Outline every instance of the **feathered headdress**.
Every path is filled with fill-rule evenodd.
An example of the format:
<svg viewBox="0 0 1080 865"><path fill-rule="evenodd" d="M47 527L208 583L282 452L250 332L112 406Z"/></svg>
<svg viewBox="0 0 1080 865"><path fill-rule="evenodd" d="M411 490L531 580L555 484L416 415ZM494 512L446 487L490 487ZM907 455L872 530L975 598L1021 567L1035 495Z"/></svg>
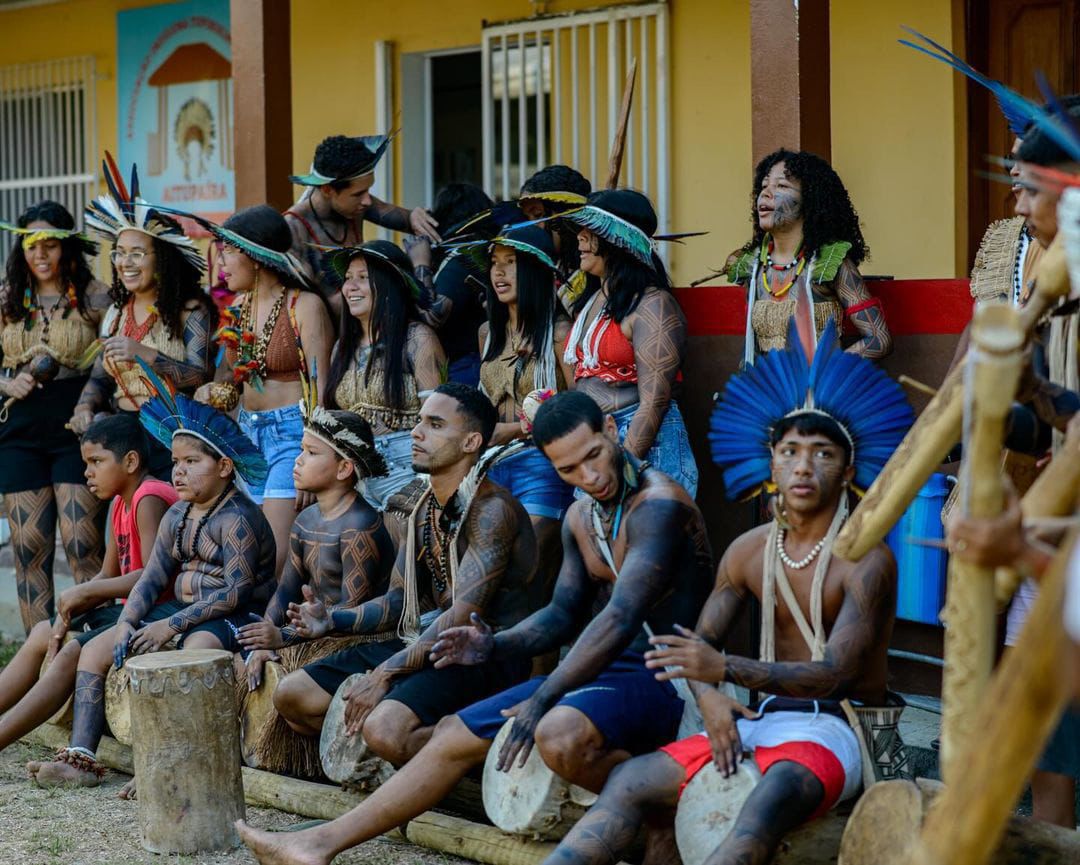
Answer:
<svg viewBox="0 0 1080 865"><path fill-rule="evenodd" d="M652 267L652 257L655 249L653 238L639 227L615 214L592 205L585 205L579 208L561 213L558 218L587 229L647 265Z"/></svg>
<svg viewBox="0 0 1080 865"><path fill-rule="evenodd" d="M206 263L201 253L192 240L186 236L178 223L164 214L166 209L154 207L140 197L137 166L132 165L130 186L126 185L111 154L106 150L103 162L103 172L109 191L108 195L98 197L89 203L84 211L87 229L114 245L120 233L127 230L137 231L172 245L201 273L205 271Z"/></svg>
<svg viewBox="0 0 1080 865"><path fill-rule="evenodd" d="M19 236L23 249L28 249L41 240L46 239L64 240L70 238L75 238L79 241L83 254L90 256L96 255L98 250L98 244L86 236L73 229L50 228L44 229L35 229L17 226L0 220L0 229Z"/></svg>
<svg viewBox="0 0 1080 865"><path fill-rule="evenodd" d="M508 247L531 256L553 272L558 269L553 257L553 250L549 236L540 229L526 225L511 227L490 240L476 240L448 246L449 252L460 254L466 257L473 269L486 274L490 269L492 251L496 245Z"/></svg>
<svg viewBox="0 0 1080 865"><path fill-rule="evenodd" d="M587 196L573 192L554 190L534 191L523 192L519 197L519 201L532 200L539 200L559 205L580 206L586 204Z"/></svg>
<svg viewBox="0 0 1080 865"><path fill-rule="evenodd" d="M249 485L260 486L268 477L268 467L265 458L232 418L210 406L174 392L141 357L135 359L142 371L144 383L153 396L140 407L139 416L141 423L149 433L166 447L170 447L174 436L178 434L190 435L200 439L220 454L233 462L237 474Z"/></svg>
<svg viewBox="0 0 1080 865"><path fill-rule="evenodd" d="M330 246L314 244L308 244L325 253L329 253L329 263L336 274L344 280L350 262L359 255L367 259L374 259L389 265L400 279L405 287L414 299L421 297L421 287L413 273L404 266L404 253L401 253L401 260L395 260L394 250L401 251L389 241L375 240L356 246Z"/></svg>
<svg viewBox="0 0 1080 865"><path fill-rule="evenodd" d="M792 327L788 349L769 351L754 365L731 377L711 416L708 436L714 462L722 468L728 498L737 499L755 495L771 477L771 431L785 417L806 413L826 414L842 428L851 446L851 458L855 469L854 486L859 490L867 489L899 445L915 416L900 386L871 361L841 349L834 320L830 319L821 336L811 363Z"/></svg>
<svg viewBox="0 0 1080 865"><path fill-rule="evenodd" d="M352 140L359 144L357 161L340 172L335 177L318 170L318 155L312 163L308 173L299 175L290 175L289 179L293 184L314 187L337 182L347 182L372 173L376 167L396 133L388 135L374 135L357 137Z"/></svg>
<svg viewBox="0 0 1080 865"><path fill-rule="evenodd" d="M315 436L343 458L352 462L356 471L357 489L362 491L363 482L366 478L386 476L389 472L387 464L382 455L356 432L352 430L335 414L318 405L313 373L312 380L302 378L303 399L299 403L305 431Z"/></svg>

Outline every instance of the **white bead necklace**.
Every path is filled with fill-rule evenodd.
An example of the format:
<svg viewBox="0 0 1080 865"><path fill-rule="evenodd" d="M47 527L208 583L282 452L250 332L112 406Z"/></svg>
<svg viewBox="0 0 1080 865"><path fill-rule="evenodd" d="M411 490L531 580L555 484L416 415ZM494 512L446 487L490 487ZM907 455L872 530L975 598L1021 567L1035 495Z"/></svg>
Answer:
<svg viewBox="0 0 1080 865"><path fill-rule="evenodd" d="M827 536L821 538L804 558L798 561L791 559L786 552L784 545L786 534L786 529L780 529L777 535L776 545L778 556L784 565L795 570L800 570L805 568L813 562L821 551L826 541Z"/></svg>

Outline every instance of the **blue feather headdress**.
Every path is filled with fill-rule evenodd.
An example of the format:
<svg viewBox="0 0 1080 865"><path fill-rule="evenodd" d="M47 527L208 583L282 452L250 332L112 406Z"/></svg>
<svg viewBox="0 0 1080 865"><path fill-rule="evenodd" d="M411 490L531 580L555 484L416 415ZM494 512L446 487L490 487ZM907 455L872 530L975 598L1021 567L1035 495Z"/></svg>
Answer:
<svg viewBox="0 0 1080 865"><path fill-rule="evenodd" d="M315 187L337 182L347 182L372 173L381 159L396 133L388 135L378 135L362 136L352 140L359 144L359 157L357 162L335 176L330 176L319 171L314 160L307 174L290 175L289 179L293 184Z"/></svg>
<svg viewBox="0 0 1080 865"><path fill-rule="evenodd" d="M714 462L722 468L728 498L741 499L758 493L771 478L772 450L770 440L772 429L783 418L803 413L820 413L833 419L848 436L855 470L854 487L864 491L873 481L902 440L915 416L900 386L871 361L841 349L834 319L824 328L811 363L794 331L789 337L789 349L768 351L754 365L731 377L713 411L708 436Z"/></svg>
<svg viewBox="0 0 1080 865"><path fill-rule="evenodd" d="M103 171L109 193L93 200L86 207L84 216L87 229L107 241L114 244L122 231L133 230L171 244L201 273L206 270L206 263L201 252L191 239L187 237L178 223L165 215L166 209L154 207L140 197L137 167L132 165L130 185L126 185L111 154L106 150L103 162Z"/></svg>
<svg viewBox="0 0 1080 865"><path fill-rule="evenodd" d="M268 475L268 466L262 454L231 417L210 406L174 392L143 359L137 357L136 361L140 367L149 391L155 395L141 406L139 416L142 425L156 439L168 448L176 434L184 434L196 437L233 462L237 474L251 486L262 486Z"/></svg>

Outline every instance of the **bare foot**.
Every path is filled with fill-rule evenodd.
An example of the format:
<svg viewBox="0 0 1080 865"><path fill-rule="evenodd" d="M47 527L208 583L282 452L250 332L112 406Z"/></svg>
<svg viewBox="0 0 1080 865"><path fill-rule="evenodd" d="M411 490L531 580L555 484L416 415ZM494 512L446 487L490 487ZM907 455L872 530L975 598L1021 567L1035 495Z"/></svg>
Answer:
<svg viewBox="0 0 1080 865"><path fill-rule="evenodd" d="M37 786L44 788L62 786L68 784L87 787L95 787L101 784L101 778L93 772L83 771L76 767L60 761L44 762L32 761L27 764L27 769L32 779Z"/></svg>
<svg viewBox="0 0 1080 865"><path fill-rule="evenodd" d="M250 848L261 865L329 865L333 857L320 855L312 850L305 836L309 833L275 833L258 830L251 827L242 820L238 820L234 825L244 844Z"/></svg>
<svg viewBox="0 0 1080 865"><path fill-rule="evenodd" d="M117 797L124 800L136 800L136 782L134 778L131 778L121 789L118 793Z"/></svg>

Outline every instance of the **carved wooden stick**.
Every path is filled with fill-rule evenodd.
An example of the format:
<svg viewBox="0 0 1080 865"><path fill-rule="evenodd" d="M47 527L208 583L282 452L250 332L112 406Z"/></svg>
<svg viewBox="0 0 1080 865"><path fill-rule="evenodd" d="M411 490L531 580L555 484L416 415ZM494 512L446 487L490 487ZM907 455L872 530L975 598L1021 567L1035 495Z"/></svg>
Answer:
<svg viewBox="0 0 1080 865"><path fill-rule="evenodd" d="M637 61L636 57L632 59L630 69L627 75L622 98L620 115L609 158L609 170L606 188L611 189L617 189L625 149L625 145L628 129L629 117L632 104L636 81Z"/></svg>
<svg viewBox="0 0 1080 865"><path fill-rule="evenodd" d="M1079 533L1073 530L1041 581L1039 593L1020 637L999 668L972 721L981 734L965 740L957 757L964 767L950 779L941 798L926 818L920 842L910 862L914 865L984 865L1001 839L1007 822L1029 776L1069 697L1068 679L1060 668L1068 645L1062 618L1068 562Z"/></svg>
<svg viewBox="0 0 1080 865"><path fill-rule="evenodd" d="M960 437L962 414L962 362L953 369L852 514L838 536L834 549L835 554L852 561L860 559L880 542L901 516L916 494ZM1043 315L1069 291L1069 279L1060 234L1040 258L1035 292L1019 314L1024 332L1030 335Z"/></svg>

